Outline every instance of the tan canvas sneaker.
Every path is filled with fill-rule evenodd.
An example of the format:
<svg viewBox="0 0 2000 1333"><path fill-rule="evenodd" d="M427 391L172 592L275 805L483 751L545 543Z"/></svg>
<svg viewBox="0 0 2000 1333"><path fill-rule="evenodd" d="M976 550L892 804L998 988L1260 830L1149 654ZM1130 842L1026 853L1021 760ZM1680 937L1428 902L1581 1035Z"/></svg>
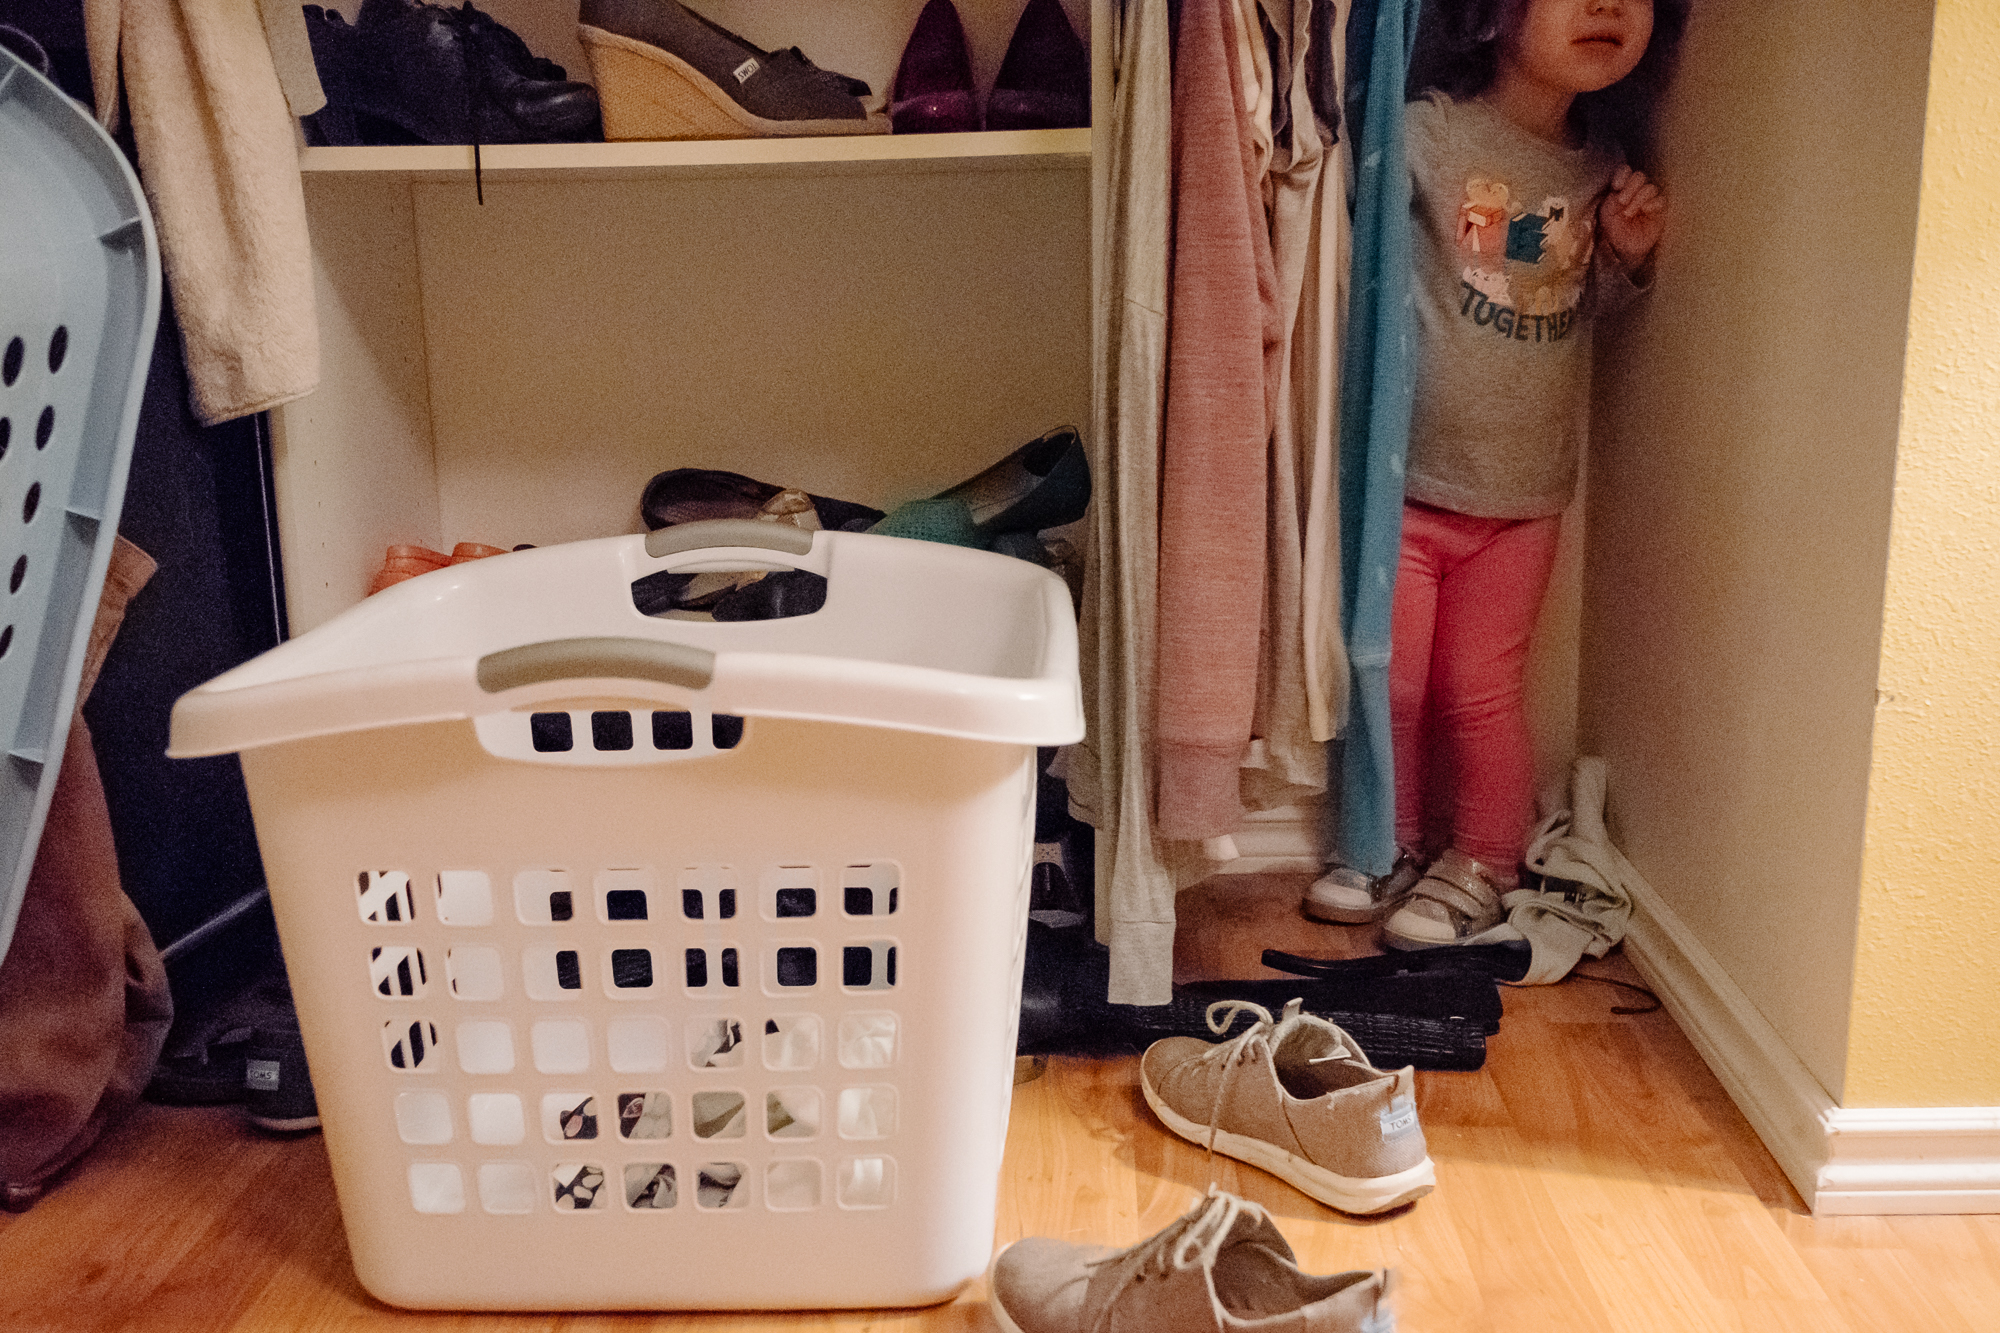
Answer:
<svg viewBox="0 0 2000 1333"><path fill-rule="evenodd" d="M1127 1251L1033 1236L1005 1247L995 1258L990 1272L991 1310L1003 1333L1394 1333L1394 1320L1387 1298L1391 1275L1385 1270L1362 1270L1321 1277L1299 1271L1291 1248L1263 1208L1213 1188L1187 1215Z"/></svg>
<svg viewBox="0 0 2000 1333"><path fill-rule="evenodd" d="M1323 1203L1349 1213L1374 1214L1416 1199L1434 1188L1434 1170L1415 1111L1413 1067L1387 1073L1371 1066L1354 1038L1328 1021L1301 1011L1295 998L1276 1021L1260 1005L1224 1000L1210 1006L1206 1020L1214 1032L1225 1032L1240 1010L1255 1013L1260 1020L1231 1041L1211 1045L1190 1037L1170 1037L1153 1044L1141 1059L1142 1086L1147 1102L1165 1124L1185 1139L1267 1170Z"/></svg>

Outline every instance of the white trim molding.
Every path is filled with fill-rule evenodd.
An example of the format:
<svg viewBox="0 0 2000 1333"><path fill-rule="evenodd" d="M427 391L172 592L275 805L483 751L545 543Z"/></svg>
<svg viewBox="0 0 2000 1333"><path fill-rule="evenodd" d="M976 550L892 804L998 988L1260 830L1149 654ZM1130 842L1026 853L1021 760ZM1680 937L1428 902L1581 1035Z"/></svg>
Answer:
<svg viewBox="0 0 2000 1333"><path fill-rule="evenodd" d="M1239 855L1236 859L1218 864L1214 869L1217 874L1242 874L1278 871L1291 872L1317 872L1322 865L1317 828L1319 815L1316 803L1305 807L1289 807L1247 814L1242 826L1232 836Z"/></svg>
<svg viewBox="0 0 2000 1333"><path fill-rule="evenodd" d="M1631 959L1739 1107L1808 1206L1818 1215L1962 1214L2000 1212L2000 1108L1843 1108L1838 1106L1749 999L1673 911L1647 885L1633 884L1635 910L1626 941Z"/></svg>

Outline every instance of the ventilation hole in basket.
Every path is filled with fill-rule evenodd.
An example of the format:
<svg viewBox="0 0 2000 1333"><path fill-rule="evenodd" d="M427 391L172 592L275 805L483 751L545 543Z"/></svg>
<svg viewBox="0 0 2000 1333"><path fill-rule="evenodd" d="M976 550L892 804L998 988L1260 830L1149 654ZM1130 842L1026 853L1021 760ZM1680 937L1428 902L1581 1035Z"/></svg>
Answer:
<svg viewBox="0 0 2000 1333"><path fill-rule="evenodd" d="M24 499L23 506L23 524L32 522L38 510L41 493L41 487L39 482L31 485Z"/></svg>
<svg viewBox="0 0 2000 1333"><path fill-rule="evenodd" d="M552 1092L543 1097L544 1136L554 1141L572 1141L593 1140L598 1137L598 1118L595 1098L588 1093Z"/></svg>
<svg viewBox="0 0 2000 1333"><path fill-rule="evenodd" d="M837 1050L840 1063L847 1068L885 1068L894 1063L898 1033L898 1019L894 1013L879 1012L843 1015L837 1031Z"/></svg>
<svg viewBox="0 0 2000 1333"><path fill-rule="evenodd" d="M721 889L717 894L718 908L718 917L722 919L732 919L736 914L736 889Z"/></svg>
<svg viewBox="0 0 2000 1333"><path fill-rule="evenodd" d="M4 459L8 447L10 443L12 426L10 418L0 417L0 459Z"/></svg>
<svg viewBox="0 0 2000 1333"><path fill-rule="evenodd" d="M682 905L684 917L691 920L700 920L704 918L703 893L698 889L683 889L682 894Z"/></svg>
<svg viewBox="0 0 2000 1333"><path fill-rule="evenodd" d="M574 950L560 950L555 955L555 969L558 986L565 990L580 990L582 985L580 971L580 960L578 952Z"/></svg>
<svg viewBox="0 0 2000 1333"><path fill-rule="evenodd" d="M776 956L776 976L780 987L811 987L817 984L817 952L813 947L795 946L778 948Z"/></svg>
<svg viewBox="0 0 2000 1333"><path fill-rule="evenodd" d="M706 951L699 948L690 948L685 951L685 985L691 990L708 986L708 968Z"/></svg>
<svg viewBox="0 0 2000 1333"><path fill-rule="evenodd" d="M8 342L4 355L0 355L0 386L11 387L18 377L25 357L25 343L18 335Z"/></svg>
<svg viewBox="0 0 2000 1333"><path fill-rule="evenodd" d="M534 1168L525 1163L514 1162L482 1163L477 1174L479 1195L484 1212L495 1215L526 1215L535 1211L536 1177Z"/></svg>
<svg viewBox="0 0 2000 1333"><path fill-rule="evenodd" d="M453 926L483 926L491 924L493 913L491 882L487 874L481 871L442 871L437 878L436 909L440 923Z"/></svg>
<svg viewBox="0 0 2000 1333"><path fill-rule="evenodd" d="M10 575L9 584L10 593L18 593L27 573L27 558L24 554L19 556L14 564Z"/></svg>
<svg viewBox="0 0 2000 1333"><path fill-rule="evenodd" d="M606 917L612 921L643 921L648 919L647 896L644 890L625 889L606 891Z"/></svg>
<svg viewBox="0 0 2000 1333"><path fill-rule="evenodd" d="M569 890L559 890L548 893L549 917L552 922L566 922L572 919L574 912L572 895Z"/></svg>
<svg viewBox="0 0 2000 1333"><path fill-rule="evenodd" d="M413 897L408 873L398 871L362 871L357 876L358 907L361 919L369 924L405 924L414 920ZM17 562L17 573L21 565Z"/></svg>
<svg viewBox="0 0 2000 1333"><path fill-rule="evenodd" d="M588 1025L581 1020L545 1020L535 1022L531 1028L531 1047L536 1071L546 1074L577 1074L587 1070L590 1063Z"/></svg>
<svg viewBox="0 0 2000 1333"><path fill-rule="evenodd" d="M554 1190L554 1206L559 1211L582 1211L603 1207L605 1176L603 1166L592 1163L563 1163L555 1166L551 1173Z"/></svg>
<svg viewBox="0 0 2000 1333"><path fill-rule="evenodd" d="M817 1089L804 1087L771 1090L766 1096L766 1132L773 1139L809 1139L817 1136L821 1126L821 1097Z"/></svg>
<svg viewBox="0 0 2000 1333"><path fill-rule="evenodd" d="M592 747L599 751L627 751L633 748L633 732L631 714L625 711L608 711L594 711L591 715Z"/></svg>
<svg viewBox="0 0 2000 1333"><path fill-rule="evenodd" d="M711 728L713 744L717 750L731 749L737 746L741 740L744 730L744 719L734 715L715 714L711 720Z"/></svg>
<svg viewBox="0 0 2000 1333"><path fill-rule="evenodd" d="M654 748L661 750L687 750L693 747L692 719L690 713L679 711L654 711L652 715L652 732Z"/></svg>
<svg viewBox="0 0 2000 1333"><path fill-rule="evenodd" d="M843 1089L839 1097L837 1115L838 1131L841 1137L851 1139L878 1139L887 1137L895 1132L897 1119L897 1105L895 1088L887 1086L869 1086Z"/></svg>
<svg viewBox="0 0 2000 1333"><path fill-rule="evenodd" d="M743 1186L746 1168L740 1163L719 1162L704 1164L698 1169L696 1200L698 1208L713 1210L746 1207L748 1192Z"/></svg>
<svg viewBox="0 0 2000 1333"><path fill-rule="evenodd" d="M470 1136L475 1143L486 1145L510 1145L522 1142L526 1136L525 1114L519 1095L511 1092L497 1093L473 1093L468 1098L468 1123Z"/></svg>
<svg viewBox="0 0 2000 1333"><path fill-rule="evenodd" d="M668 1067L671 1042L671 1029L665 1020L654 1015L613 1019L606 1027L607 1062L614 1073L660 1073Z"/></svg>
<svg viewBox="0 0 2000 1333"><path fill-rule="evenodd" d="M516 1060L511 1026L503 1021L483 1021L459 1022L455 1028L454 1035L460 1069L466 1074L503 1074L513 1072Z"/></svg>
<svg viewBox="0 0 2000 1333"><path fill-rule="evenodd" d="M812 917L816 910L816 893L813 888L777 888L775 895L775 915L780 918Z"/></svg>
<svg viewBox="0 0 2000 1333"><path fill-rule="evenodd" d="M893 915L896 911L900 874L899 866L892 862L850 864L844 868L842 877L845 912L851 916Z"/></svg>
<svg viewBox="0 0 2000 1333"><path fill-rule="evenodd" d="M823 1176L820 1162L809 1160L780 1160L767 1164L765 1181L765 1202L773 1211L801 1211L817 1208L821 1204Z"/></svg>
<svg viewBox="0 0 2000 1333"><path fill-rule="evenodd" d="M424 989L427 979L423 956L420 950L406 946L387 946L372 949L370 959L371 982L379 996L395 999L417 998Z"/></svg>
<svg viewBox="0 0 2000 1333"><path fill-rule="evenodd" d="M740 986L740 976L738 960L738 951L734 948L726 948L721 951L720 968L723 986L733 988Z"/></svg>
<svg viewBox="0 0 2000 1333"><path fill-rule="evenodd" d="M893 988L896 983L896 947L885 940L865 944L844 946L842 960L842 983L846 988L880 990Z"/></svg>
<svg viewBox="0 0 2000 1333"><path fill-rule="evenodd" d="M538 752L566 752L573 748L573 737L570 716L565 712L535 712L529 718L532 747Z"/></svg>
<svg viewBox="0 0 2000 1333"><path fill-rule="evenodd" d="M742 1026L740 1020L733 1018L715 1018L691 1024L689 1031L689 1059L691 1067L697 1069L737 1068L742 1065L744 1057Z"/></svg>
<svg viewBox="0 0 2000 1333"><path fill-rule="evenodd" d="M13 625L8 625L0 630L0 658L4 658L10 649L14 636L15 631Z"/></svg>
<svg viewBox="0 0 2000 1333"><path fill-rule="evenodd" d="M65 361L69 340L69 335L66 326L58 326L51 338L48 354L48 362L50 373L58 373Z"/></svg>
<svg viewBox="0 0 2000 1333"><path fill-rule="evenodd" d="M821 1040L821 1026L819 1018L813 1015L788 1015L767 1019L764 1027L763 1060L766 1068L773 1070L800 1070L814 1068L818 1063Z"/></svg>
<svg viewBox="0 0 2000 1333"><path fill-rule="evenodd" d="M620 1135L626 1140L659 1140L671 1137L671 1097L665 1092L620 1093L617 1099Z"/></svg>
<svg viewBox="0 0 2000 1333"><path fill-rule="evenodd" d="M735 1091L696 1091L691 1098L691 1126L696 1139L731 1139L744 1137L747 1127L747 1102L743 1093Z"/></svg>
<svg viewBox="0 0 2000 1333"><path fill-rule="evenodd" d="M408 1169L408 1181L413 1209L420 1214L435 1215L458 1214L465 1208L464 1184L460 1168L452 1163L412 1163Z"/></svg>
<svg viewBox="0 0 2000 1333"><path fill-rule="evenodd" d="M842 1164L838 1177L837 1198L840 1205L847 1208L882 1208L888 1206L893 1196L894 1160L881 1157L852 1158Z"/></svg>
<svg viewBox="0 0 2000 1333"><path fill-rule="evenodd" d="M405 1092L397 1095L394 1105L394 1113L399 1137L404 1143L416 1145L436 1145L449 1142L454 1135L449 1101L444 1094L437 1092Z"/></svg>
<svg viewBox="0 0 2000 1333"><path fill-rule="evenodd" d="M657 1163L629 1163L624 1168L625 1195L628 1208L636 1210L663 1210L673 1208L677 1201L675 1168L671 1164Z"/></svg>
<svg viewBox="0 0 2000 1333"><path fill-rule="evenodd" d="M453 996L461 1001L493 1001L501 999L503 994L502 962L498 950L487 946L453 945L446 952L447 979Z"/></svg>
<svg viewBox="0 0 2000 1333"><path fill-rule="evenodd" d="M434 1023L421 1020L406 1022L398 1020L384 1024L383 1031L384 1047L388 1062L393 1069L414 1071L427 1068L435 1053L437 1045L437 1030Z"/></svg>
<svg viewBox="0 0 2000 1333"><path fill-rule="evenodd" d="M612 978L614 987L620 989L647 989L653 985L653 971L651 950L643 948L612 950Z"/></svg>
<svg viewBox="0 0 2000 1333"><path fill-rule="evenodd" d="M38 451L44 449L52 436L54 428L55 418L54 407L50 405L44 407L38 419L35 434L35 444Z"/></svg>

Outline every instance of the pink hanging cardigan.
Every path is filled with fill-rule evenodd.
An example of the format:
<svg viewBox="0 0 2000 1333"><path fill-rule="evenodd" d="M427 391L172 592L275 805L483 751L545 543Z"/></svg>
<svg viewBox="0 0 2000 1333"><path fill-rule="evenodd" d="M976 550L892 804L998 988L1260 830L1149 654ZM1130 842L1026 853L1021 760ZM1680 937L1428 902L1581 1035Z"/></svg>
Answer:
<svg viewBox="0 0 2000 1333"><path fill-rule="evenodd" d="M1175 216L1160 514L1158 667L1154 700L1157 834L1168 839L1204 839L1233 832L1243 816L1238 774L1251 735L1257 692L1265 585L1268 478L1267 383L1275 384L1282 339L1276 316L1276 280L1244 93L1233 14L1222 0L1187 0L1182 15L1173 90Z"/></svg>

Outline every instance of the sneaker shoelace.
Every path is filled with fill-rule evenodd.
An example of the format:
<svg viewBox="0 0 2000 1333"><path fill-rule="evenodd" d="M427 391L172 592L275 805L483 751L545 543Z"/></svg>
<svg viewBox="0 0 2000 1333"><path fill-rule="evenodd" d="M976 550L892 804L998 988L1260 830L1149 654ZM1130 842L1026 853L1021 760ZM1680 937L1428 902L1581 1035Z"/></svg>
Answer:
<svg viewBox="0 0 2000 1333"><path fill-rule="evenodd" d="M1261 1215L1260 1207L1221 1190L1211 1183L1207 1192L1188 1213L1136 1247L1089 1262L1086 1267L1095 1269L1105 1265L1132 1261L1125 1278L1125 1284L1173 1275L1178 1270L1212 1267L1239 1217L1247 1213ZM1107 1326L1119 1302L1116 1296L1106 1302L1089 1333L1100 1333Z"/></svg>
<svg viewBox="0 0 2000 1333"><path fill-rule="evenodd" d="M1275 1020L1268 1010L1253 1002L1238 1000L1220 1000L1209 1005L1204 1017L1209 1029L1219 1036L1227 1031L1240 1013L1254 1013L1258 1020L1235 1038L1215 1045L1196 1058L1201 1063L1221 1066L1208 1127L1205 1162L1208 1173L1208 1187L1212 1194L1217 1188L1214 1167L1214 1146L1219 1130L1220 1114L1232 1075L1260 1039L1276 1050L1278 1032L1300 1018L1303 999L1295 998L1289 1001ZM1311 1058L1308 1063L1319 1064L1341 1059L1365 1058L1351 1036L1337 1026L1329 1024L1338 1043L1331 1051Z"/></svg>

